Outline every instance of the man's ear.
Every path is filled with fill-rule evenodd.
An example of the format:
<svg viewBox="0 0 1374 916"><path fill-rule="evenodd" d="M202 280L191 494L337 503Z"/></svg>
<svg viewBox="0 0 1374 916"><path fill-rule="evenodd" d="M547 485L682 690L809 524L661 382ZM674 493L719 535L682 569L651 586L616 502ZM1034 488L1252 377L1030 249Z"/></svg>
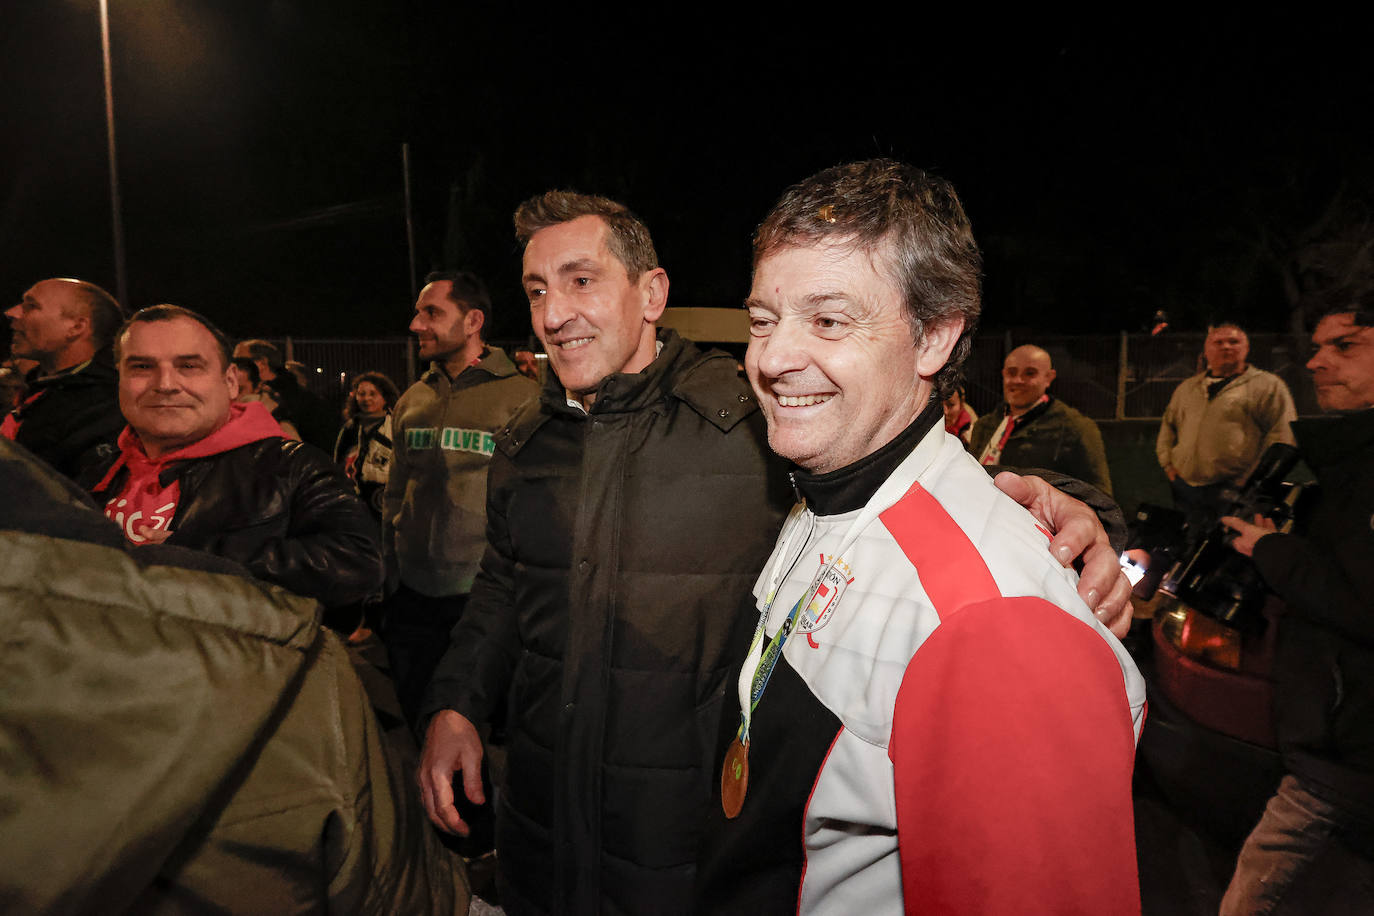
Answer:
<svg viewBox="0 0 1374 916"><path fill-rule="evenodd" d="M478 335L485 323L485 315L481 309L475 308L470 308L464 313L463 320L465 332L466 336Z"/></svg>
<svg viewBox="0 0 1374 916"><path fill-rule="evenodd" d="M644 318L646 322L652 323L657 321L661 316L666 306L669 288L669 280L665 270L660 267L646 272L640 279L637 284L645 297Z"/></svg>
<svg viewBox="0 0 1374 916"><path fill-rule="evenodd" d="M927 324L923 329L923 338L918 344L917 370L921 378L932 378L948 361L951 352L964 328L964 321L962 317L955 317L936 324Z"/></svg>
<svg viewBox="0 0 1374 916"><path fill-rule="evenodd" d="M64 314L63 318L69 323L65 334L68 344L80 340L90 335L91 331L91 318L87 315L68 315Z"/></svg>
<svg viewBox="0 0 1374 916"><path fill-rule="evenodd" d="M1053 382L1057 375L1057 371L1052 368L1047 371L1047 385Z"/></svg>
<svg viewBox="0 0 1374 916"><path fill-rule="evenodd" d="M240 380L238 367L231 362L226 369L225 379L231 402L238 399L240 388Z"/></svg>

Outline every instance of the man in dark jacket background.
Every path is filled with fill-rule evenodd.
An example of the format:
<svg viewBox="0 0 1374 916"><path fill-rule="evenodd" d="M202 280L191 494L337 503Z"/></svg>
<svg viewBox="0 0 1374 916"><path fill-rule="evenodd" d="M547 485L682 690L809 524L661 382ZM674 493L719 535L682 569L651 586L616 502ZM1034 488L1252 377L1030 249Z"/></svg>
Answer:
<svg viewBox="0 0 1374 916"><path fill-rule="evenodd" d="M116 300L97 285L77 279L54 278L41 281L26 291L21 302L5 311L12 328L11 356L37 361L38 365L29 375L27 396L17 408L5 416L0 434L25 446L70 479L81 481L92 466L113 456L116 437L124 424L116 404L116 375L109 346L125 315Z"/></svg>
<svg viewBox="0 0 1374 916"><path fill-rule="evenodd" d="M536 332L549 355L550 369L541 399L526 404L496 437L488 483L488 546L465 612L433 679L422 719L429 721L420 772L422 798L432 821L455 834L468 831L453 806L453 774L462 771L462 791L474 802L484 801L478 772L483 751L477 728L501 702L508 707L507 776L496 810L499 902L511 914L550 912L688 913L724 695L736 674L755 619L749 593L791 500L782 467L768 450L759 409L731 356L699 349L655 324L666 304L669 285L644 224L618 202L569 192L551 192L526 202L515 213L517 236L525 245L522 279ZM1110 620L1127 603L1113 552L1107 547L1082 587ZM1086 544L1067 547L1064 562Z"/></svg>
<svg viewBox="0 0 1374 916"><path fill-rule="evenodd" d="M1267 584L1285 603L1275 654L1275 726L1286 775L1244 847L1220 911L1225 914L1255 913L1368 912L1374 905L1374 563L1374 360L1374 299L1367 294L1357 306L1323 316L1312 335L1315 354L1309 362L1320 406L1336 415L1293 422L1292 428L1303 456L1321 486L1317 500L1292 533L1277 533L1272 522L1225 517L1221 520L1239 534L1232 546L1252 559Z"/></svg>
<svg viewBox="0 0 1374 916"><path fill-rule="evenodd" d="M997 409L979 418L971 428L968 441L971 453L986 465L1049 469L1081 480L1108 494L1112 492L1109 470L1102 436L1095 422L1047 392L1056 375L1049 353L1039 346L1023 345L1012 350L1005 359L1002 373L1004 401Z"/></svg>
<svg viewBox="0 0 1374 916"><path fill-rule="evenodd" d="M131 543L163 542L205 551L239 562L260 578L335 607L356 604L381 587L383 575L378 530L341 470L323 453L308 445L287 440L260 403L235 403L237 371L230 361L228 339L204 317L178 306L160 305L137 312L116 337L116 357L119 369L119 406L129 425L119 436L120 451L92 491ZM358 621L338 621L337 626L349 633Z"/></svg>
<svg viewBox="0 0 1374 916"><path fill-rule="evenodd" d="M331 450L337 438L339 427L339 416L323 400L301 384L293 372L286 368L280 350L273 344L263 339L252 339L239 342L233 351L233 358L251 358L258 368L261 382L270 389L282 415L298 429L303 440L326 452Z"/></svg>

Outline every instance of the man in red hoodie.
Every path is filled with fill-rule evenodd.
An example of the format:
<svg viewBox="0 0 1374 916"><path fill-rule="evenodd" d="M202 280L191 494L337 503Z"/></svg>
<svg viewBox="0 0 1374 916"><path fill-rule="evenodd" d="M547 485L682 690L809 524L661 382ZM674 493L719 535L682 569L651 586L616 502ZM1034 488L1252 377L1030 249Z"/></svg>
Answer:
<svg viewBox="0 0 1374 916"><path fill-rule="evenodd" d="M119 453L92 491L132 544L163 542L206 551L239 562L257 577L318 600L328 607L358 603L380 586L383 576L377 527L341 472L322 451L287 438L261 403L234 403L239 381L227 337L201 315L177 306L158 304L136 313L116 335L115 357L119 373L119 407L128 424L118 438Z"/></svg>

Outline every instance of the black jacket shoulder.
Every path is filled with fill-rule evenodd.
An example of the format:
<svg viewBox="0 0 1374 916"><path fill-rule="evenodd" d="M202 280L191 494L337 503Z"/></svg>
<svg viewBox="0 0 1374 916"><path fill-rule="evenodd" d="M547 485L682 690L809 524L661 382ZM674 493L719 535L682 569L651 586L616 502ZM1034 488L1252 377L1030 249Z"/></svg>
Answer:
<svg viewBox="0 0 1374 916"><path fill-rule="evenodd" d="M726 433L740 422L759 411L758 403L748 385L741 376L735 358L719 350L702 352L695 363L682 371L671 392L705 419Z"/></svg>
<svg viewBox="0 0 1374 916"><path fill-rule="evenodd" d="M117 374L110 349L100 350L82 369L35 380L24 404L16 411L20 426L15 439L67 477L80 483L90 483L94 466L111 462L116 454L116 439L126 423L118 407Z"/></svg>

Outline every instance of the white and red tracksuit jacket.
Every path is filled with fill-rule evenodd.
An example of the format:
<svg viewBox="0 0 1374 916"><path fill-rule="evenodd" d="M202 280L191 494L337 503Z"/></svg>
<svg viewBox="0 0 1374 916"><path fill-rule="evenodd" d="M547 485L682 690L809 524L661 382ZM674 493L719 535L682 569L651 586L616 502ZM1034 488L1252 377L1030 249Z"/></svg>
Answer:
<svg viewBox="0 0 1374 916"><path fill-rule="evenodd" d="M820 516L804 503L795 508L754 591L762 609L771 583L778 583L765 631L770 638L827 565L833 569L785 645L783 656L752 718L748 792L739 818L719 821L702 864L704 904L715 911L760 914L788 909L805 914L1139 912L1131 794L1133 755L1145 714L1145 683L1125 650L1076 595L1076 576L1051 558L1047 535L1027 512L999 491L957 439L935 423L890 474L862 509Z"/></svg>

